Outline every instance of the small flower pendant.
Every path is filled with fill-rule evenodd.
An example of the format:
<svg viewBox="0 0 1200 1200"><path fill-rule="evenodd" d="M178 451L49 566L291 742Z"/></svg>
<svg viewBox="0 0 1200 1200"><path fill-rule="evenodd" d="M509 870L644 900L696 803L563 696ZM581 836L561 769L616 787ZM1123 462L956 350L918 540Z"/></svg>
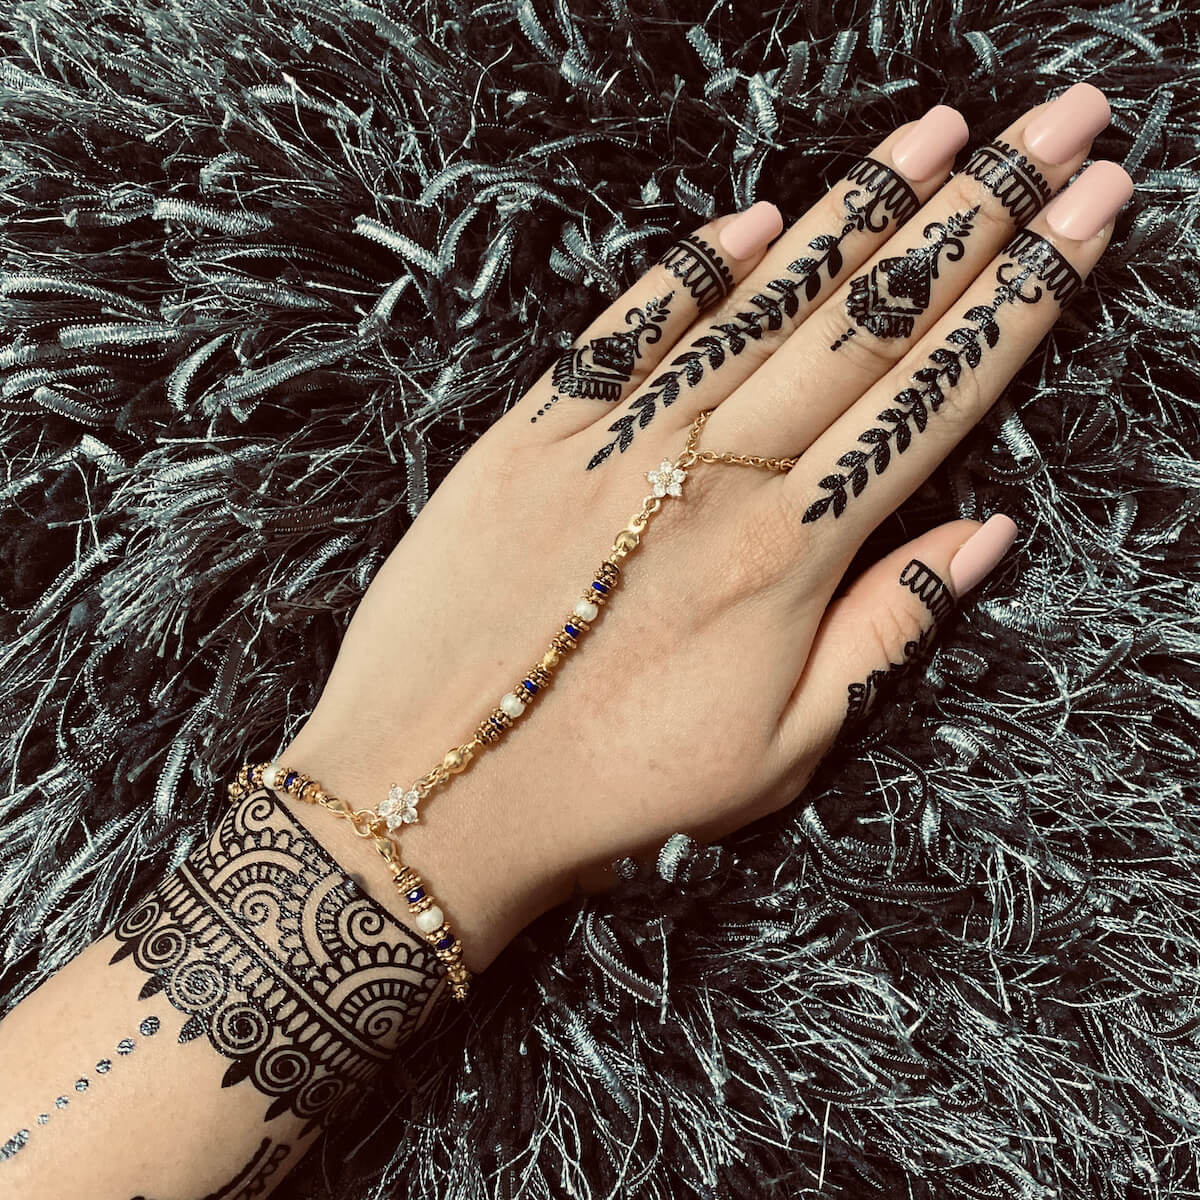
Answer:
<svg viewBox="0 0 1200 1200"><path fill-rule="evenodd" d="M685 478L685 471L675 466L669 460L664 459L657 468L647 472L646 476L653 488L653 494L659 498L667 496L681 497L681 485Z"/></svg>
<svg viewBox="0 0 1200 1200"><path fill-rule="evenodd" d="M389 791L387 799L380 804L378 809L379 815L385 819L389 830L393 830L403 824L413 823L419 820L417 806L421 798L417 789L404 790L400 785L393 784Z"/></svg>

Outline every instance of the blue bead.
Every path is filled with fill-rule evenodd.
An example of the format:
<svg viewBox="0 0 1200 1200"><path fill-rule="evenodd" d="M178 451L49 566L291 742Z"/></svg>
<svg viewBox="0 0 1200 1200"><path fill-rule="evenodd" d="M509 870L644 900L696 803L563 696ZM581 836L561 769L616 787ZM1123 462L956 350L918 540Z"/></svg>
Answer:
<svg viewBox="0 0 1200 1200"><path fill-rule="evenodd" d="M537 693L539 689L529 678L522 681L522 682L525 689L532 695Z"/></svg>
<svg viewBox="0 0 1200 1200"><path fill-rule="evenodd" d="M493 727L499 731L503 731L504 725L494 717L490 717L489 720Z"/></svg>
<svg viewBox="0 0 1200 1200"><path fill-rule="evenodd" d="M407 900L411 903L415 903L421 899L424 895L424 891L422 887L418 887L409 891L406 896Z"/></svg>
<svg viewBox="0 0 1200 1200"><path fill-rule="evenodd" d="M579 637L580 630L572 624L568 623L564 625L565 632L572 637L575 638Z"/></svg>
<svg viewBox="0 0 1200 1200"><path fill-rule="evenodd" d="M606 585L598 581L594 581L592 584L592 588L596 591L602 594L608 594L609 589Z"/></svg>
<svg viewBox="0 0 1200 1200"><path fill-rule="evenodd" d="M284 780L283 789L286 791L290 789L293 782L297 777L297 772L288 772Z"/></svg>
<svg viewBox="0 0 1200 1200"><path fill-rule="evenodd" d="M448 934L435 943L437 949L450 949L454 943L454 938Z"/></svg>

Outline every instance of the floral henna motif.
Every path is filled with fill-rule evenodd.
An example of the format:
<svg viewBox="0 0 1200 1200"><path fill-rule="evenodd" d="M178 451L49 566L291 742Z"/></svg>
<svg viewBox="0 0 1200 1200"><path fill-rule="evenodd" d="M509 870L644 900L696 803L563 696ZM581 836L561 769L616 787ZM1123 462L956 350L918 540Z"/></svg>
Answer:
<svg viewBox="0 0 1200 1200"><path fill-rule="evenodd" d="M120 944L110 961L129 959L148 976L138 998L162 995L188 1018L178 1038L183 1043L204 1035L215 1050L232 1060L222 1080L225 1087L247 1079L270 1100L264 1120L288 1111L306 1122L299 1136L330 1123L348 1107L418 1021L443 973L429 945L369 898L267 789L258 789L227 810L214 833L119 922L111 932Z"/></svg>
<svg viewBox="0 0 1200 1200"><path fill-rule="evenodd" d="M986 350L996 347L1001 333L996 314L1003 306L1014 303L1035 304L1047 293L1065 307L1081 286L1080 275L1047 240L1024 229L1014 237L1005 250L1006 259L996 269L997 287L990 303L969 308L963 316L968 323L951 331L944 340L951 344L933 349L928 364L912 374L913 385L902 390L876 418L885 424L865 430L857 439L871 449L850 449L836 461L847 472L829 474L818 482L829 494L814 501L804 512L803 523L812 523L831 511L836 519L845 511L850 496L859 496L868 485L871 466L876 476L882 475L892 460L892 443L897 454L904 453L945 401L947 390L957 385L964 367L978 369Z"/></svg>
<svg viewBox="0 0 1200 1200"><path fill-rule="evenodd" d="M684 388L698 387L708 371L716 371L730 358L741 354L748 344L778 330L799 311L801 291L809 303L822 291L823 279L833 280L843 269L841 245L850 232L867 230L876 233L907 221L920 206L916 195L902 177L878 161L865 156L854 164L845 178L856 185L843 194L844 219L838 234L820 234L808 243L812 256L800 256L788 264L787 275L768 281L762 291L749 298L747 309L734 315L730 320L710 325L710 332L695 339L686 351L672 359L668 369L650 381L646 390L631 401L630 410L607 428L614 437L595 452L587 465L588 470L598 467L616 451L623 453L632 443L636 429L644 429L661 409L675 403Z"/></svg>
<svg viewBox="0 0 1200 1200"><path fill-rule="evenodd" d="M929 307L933 281L939 277L940 260L956 261L964 257L964 239L971 233L974 216L980 211L978 206L967 211L953 214L944 222L932 221L923 229L924 245L907 249L904 255L882 259L867 272L852 279L846 309L854 325L829 347L835 352L861 328L881 339L906 338L911 335L917 318Z"/></svg>

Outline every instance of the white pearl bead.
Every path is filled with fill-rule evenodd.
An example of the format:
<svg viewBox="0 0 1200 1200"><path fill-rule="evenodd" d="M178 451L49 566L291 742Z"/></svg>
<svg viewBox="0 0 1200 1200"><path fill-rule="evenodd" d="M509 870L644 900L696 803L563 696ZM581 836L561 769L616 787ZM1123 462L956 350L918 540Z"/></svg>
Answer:
<svg viewBox="0 0 1200 1200"><path fill-rule="evenodd" d="M511 692L505 694L501 700L499 706L503 712L511 718L516 718L520 716L524 710L524 704L518 696Z"/></svg>
<svg viewBox="0 0 1200 1200"><path fill-rule="evenodd" d="M416 914L415 922L419 930L426 933L430 933L439 928L444 923L444 916L442 910L435 905L424 911Z"/></svg>
<svg viewBox="0 0 1200 1200"><path fill-rule="evenodd" d="M584 620L592 620L596 618L599 610L597 604L587 599L579 599L574 606L574 614Z"/></svg>
<svg viewBox="0 0 1200 1200"><path fill-rule="evenodd" d="M275 789L277 786L277 770L276 765L272 764L264 770L262 780L264 786L270 789Z"/></svg>

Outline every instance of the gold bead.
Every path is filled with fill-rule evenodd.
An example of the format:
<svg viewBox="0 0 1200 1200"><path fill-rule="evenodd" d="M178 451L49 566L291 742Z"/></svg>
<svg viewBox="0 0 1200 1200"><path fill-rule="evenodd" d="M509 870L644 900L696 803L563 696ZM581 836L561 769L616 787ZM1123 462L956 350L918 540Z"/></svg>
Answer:
<svg viewBox="0 0 1200 1200"><path fill-rule="evenodd" d="M634 530L624 529L616 537L614 541L614 549L626 552L631 551L637 547L640 539L638 534Z"/></svg>
<svg viewBox="0 0 1200 1200"><path fill-rule="evenodd" d="M464 747L455 747L446 754L443 761L444 768L451 774L456 774L465 769L471 757L471 751Z"/></svg>
<svg viewBox="0 0 1200 1200"><path fill-rule="evenodd" d="M547 670L555 668L561 660L561 656L556 648L552 647L543 655L541 662Z"/></svg>

